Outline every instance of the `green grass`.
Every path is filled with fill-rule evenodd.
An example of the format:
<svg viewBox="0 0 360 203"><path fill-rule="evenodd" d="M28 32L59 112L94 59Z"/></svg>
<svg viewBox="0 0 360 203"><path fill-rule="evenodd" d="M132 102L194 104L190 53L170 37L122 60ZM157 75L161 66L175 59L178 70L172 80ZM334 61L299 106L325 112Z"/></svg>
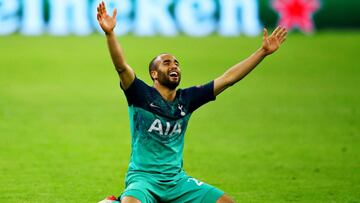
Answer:
<svg viewBox="0 0 360 203"><path fill-rule="evenodd" d="M311 36L292 34L279 52L267 59L245 79L219 96L216 101L204 106L195 113L190 121L185 144L184 159L186 173L222 189L239 202L327 202L360 203L360 75L359 62L360 32L332 32L328 31ZM111 63L103 36L57 38L53 37L31 37L12 36L0 37L0 202L96 202L110 194L119 195L124 187L124 177L127 167L130 150L129 122L126 101L118 85L118 79ZM129 36L120 38L128 60L140 78L150 83L146 65L157 53L168 52L175 54L182 64L183 79L181 87L204 83L220 75L229 67L252 53L260 44L261 38L222 38L214 36L205 38L138 38Z"/></svg>

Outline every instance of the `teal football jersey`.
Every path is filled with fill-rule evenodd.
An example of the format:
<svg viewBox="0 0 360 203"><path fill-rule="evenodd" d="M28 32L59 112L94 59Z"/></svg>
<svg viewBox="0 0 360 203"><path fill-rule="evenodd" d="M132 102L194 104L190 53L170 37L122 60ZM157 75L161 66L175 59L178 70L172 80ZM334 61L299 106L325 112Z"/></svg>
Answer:
<svg viewBox="0 0 360 203"><path fill-rule="evenodd" d="M189 119L193 111L194 111L202 105L215 99L213 91L214 86L213 81L201 86L196 86L184 89L177 90L175 99L171 102L164 100L156 89L148 85L136 77L128 89L124 91L128 102L132 143L131 148L131 156L128 170L128 174L140 172L141 173L157 174L162 176L171 177L183 172L183 157L184 137Z"/></svg>

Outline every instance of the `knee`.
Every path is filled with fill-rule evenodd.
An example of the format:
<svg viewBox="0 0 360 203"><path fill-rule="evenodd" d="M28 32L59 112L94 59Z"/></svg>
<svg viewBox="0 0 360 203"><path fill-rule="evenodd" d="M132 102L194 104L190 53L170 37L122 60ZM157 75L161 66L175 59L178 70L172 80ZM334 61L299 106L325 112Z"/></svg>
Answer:
<svg viewBox="0 0 360 203"><path fill-rule="evenodd" d="M224 194L225 195L223 195L215 202L218 203L235 203L235 201L233 200L228 196Z"/></svg>
<svg viewBox="0 0 360 203"><path fill-rule="evenodd" d="M141 203L139 200L133 197L129 196L124 196L126 197L122 198L121 203Z"/></svg>

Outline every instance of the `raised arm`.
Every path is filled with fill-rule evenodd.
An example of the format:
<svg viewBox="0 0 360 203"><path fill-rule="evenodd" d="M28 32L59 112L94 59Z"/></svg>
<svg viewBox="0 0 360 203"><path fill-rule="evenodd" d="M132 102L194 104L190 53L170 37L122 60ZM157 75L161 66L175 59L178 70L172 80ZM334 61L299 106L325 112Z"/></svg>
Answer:
<svg viewBox="0 0 360 203"><path fill-rule="evenodd" d="M106 35L108 48L115 68L119 75L122 87L125 90L130 86L134 79L135 75L133 69L129 66L125 60L124 54L122 49L120 45L117 41L116 36L114 32L114 29L116 25L116 20L117 10L115 9L112 16L108 15L106 10L105 3L101 2L97 8L97 19L101 27Z"/></svg>
<svg viewBox="0 0 360 203"><path fill-rule="evenodd" d="M229 69L222 75L214 80L214 94L215 96L219 94L226 89L239 81L243 78L249 73L267 56L275 52L285 40L287 35L287 30L283 27L278 26L274 31L269 37L267 29L264 29L263 41L262 45L259 49L246 59L235 65Z"/></svg>

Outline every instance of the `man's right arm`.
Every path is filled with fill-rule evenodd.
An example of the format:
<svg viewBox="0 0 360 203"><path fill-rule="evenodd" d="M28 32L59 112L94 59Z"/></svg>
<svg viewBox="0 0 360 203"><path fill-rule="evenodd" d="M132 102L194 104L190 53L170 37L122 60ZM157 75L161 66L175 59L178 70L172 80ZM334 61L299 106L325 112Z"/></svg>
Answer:
<svg viewBox="0 0 360 203"><path fill-rule="evenodd" d="M122 87L125 90L130 87L135 78L135 74L133 70L127 63L124 56L123 51L120 45L117 41L115 33L113 31L116 25L116 20L117 10L115 9L112 16L109 16L106 11L105 3L101 2L97 8L98 13L97 14L97 19L101 27L106 35L108 48L114 65L119 75Z"/></svg>
<svg viewBox="0 0 360 203"><path fill-rule="evenodd" d="M110 33L106 34L108 48L112 59L112 61L118 74L119 75L122 87L125 90L131 85L135 78L135 75L133 69L126 63L122 49L120 45L117 41L115 33L113 31Z"/></svg>

